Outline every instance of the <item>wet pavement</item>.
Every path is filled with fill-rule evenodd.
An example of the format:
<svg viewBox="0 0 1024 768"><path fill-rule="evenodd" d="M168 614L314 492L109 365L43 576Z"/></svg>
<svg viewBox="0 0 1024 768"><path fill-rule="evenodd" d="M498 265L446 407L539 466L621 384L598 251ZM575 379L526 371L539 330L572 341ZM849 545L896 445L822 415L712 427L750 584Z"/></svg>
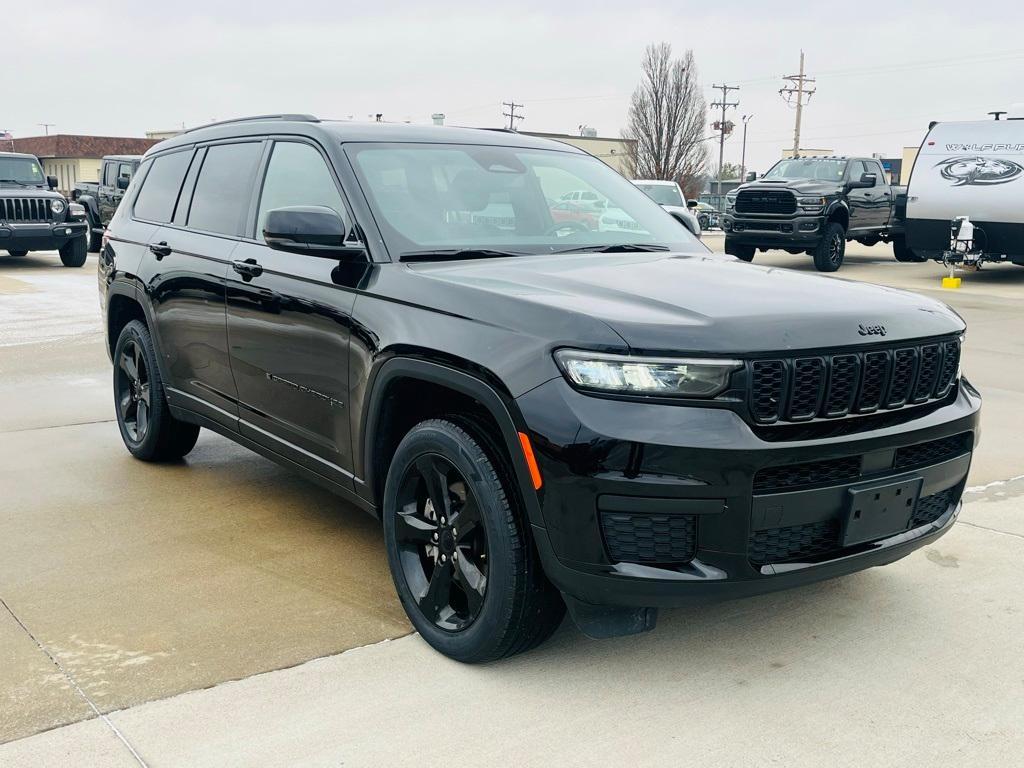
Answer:
<svg viewBox="0 0 1024 768"><path fill-rule="evenodd" d="M61 764L63 758L90 765L315 765L433 764L443 761L445 723L461 718L479 735L468 755L485 765L516 749L526 763L591 764L594 759L639 763L696 758L710 764L746 764L759 748L766 764L818 765L904 762L914 755L987 765L1019 755L1022 690L1020 564L1024 555L1024 481L1002 482L1024 473L1024 335L1024 268L1005 266L966 276L959 292L939 289L940 266L896 264L886 246L854 247L839 277L909 288L949 301L970 323L963 370L985 396L982 446L976 455L963 520L948 537L892 566L792 592L692 611L666 611L652 634L594 644L566 624L550 644L523 658L485 668L464 668L431 652L417 636L334 655L410 633L389 579L378 526L369 516L265 459L204 430L196 449L179 465L146 465L128 457L116 429L99 317L94 257L80 270L62 268L55 254L0 260L0 660L0 745L0 765ZM808 257L772 253L755 262L813 271ZM791 741L776 728L779 710L787 712Z"/></svg>

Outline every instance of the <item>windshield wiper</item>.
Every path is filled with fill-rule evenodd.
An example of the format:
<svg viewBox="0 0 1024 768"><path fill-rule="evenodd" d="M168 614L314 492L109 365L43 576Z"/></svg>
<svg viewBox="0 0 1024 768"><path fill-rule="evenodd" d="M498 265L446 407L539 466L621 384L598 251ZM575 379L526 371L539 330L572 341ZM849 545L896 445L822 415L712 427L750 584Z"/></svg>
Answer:
<svg viewBox="0 0 1024 768"><path fill-rule="evenodd" d="M0 179L0 183L12 183L17 184L23 187L36 186L16 179Z"/></svg>
<svg viewBox="0 0 1024 768"><path fill-rule="evenodd" d="M423 261L486 258L495 258L534 255L524 252L508 251L478 248L465 248L461 249L440 249L406 252L400 255L400 261Z"/></svg>
<svg viewBox="0 0 1024 768"><path fill-rule="evenodd" d="M581 246L552 252L558 254L581 252L607 253L622 252L646 252L669 251L670 249L666 246L658 244L634 243L618 243L620 244Z"/></svg>

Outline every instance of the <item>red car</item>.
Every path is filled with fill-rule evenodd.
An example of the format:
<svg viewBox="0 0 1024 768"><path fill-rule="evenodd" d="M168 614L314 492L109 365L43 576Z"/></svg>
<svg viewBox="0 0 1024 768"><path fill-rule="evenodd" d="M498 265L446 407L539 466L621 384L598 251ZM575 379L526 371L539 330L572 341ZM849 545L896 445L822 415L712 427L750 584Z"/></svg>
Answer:
<svg viewBox="0 0 1024 768"><path fill-rule="evenodd" d="M570 201L563 201L550 206L550 213L553 221L560 224L579 225L580 229L594 230L598 229L598 213L592 206Z"/></svg>

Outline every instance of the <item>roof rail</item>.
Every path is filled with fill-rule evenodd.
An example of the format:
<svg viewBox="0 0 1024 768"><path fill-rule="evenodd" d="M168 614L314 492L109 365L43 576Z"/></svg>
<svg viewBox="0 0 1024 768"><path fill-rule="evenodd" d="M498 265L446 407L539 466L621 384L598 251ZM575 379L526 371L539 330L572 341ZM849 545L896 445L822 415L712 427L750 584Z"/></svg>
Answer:
<svg viewBox="0 0 1024 768"><path fill-rule="evenodd" d="M282 114L275 114L261 115L237 118L218 121L199 126L183 131L183 133L189 133L198 130L221 125L255 121L272 120L276 120L300 122L320 122L318 117L308 114L292 114L284 113Z"/></svg>

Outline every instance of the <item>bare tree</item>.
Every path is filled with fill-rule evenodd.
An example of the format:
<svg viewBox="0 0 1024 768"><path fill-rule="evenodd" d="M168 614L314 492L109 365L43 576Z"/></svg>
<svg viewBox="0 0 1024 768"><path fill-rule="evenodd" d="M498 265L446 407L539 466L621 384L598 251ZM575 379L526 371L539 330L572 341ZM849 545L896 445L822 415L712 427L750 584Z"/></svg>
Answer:
<svg viewBox="0 0 1024 768"><path fill-rule="evenodd" d="M687 50L681 58L673 59L671 45L666 42L646 47L642 68L641 81L631 97L626 129L622 132L623 138L632 139L626 165L633 178L672 180L688 191L699 191L701 178L707 163L707 150L703 134L707 122L706 107L692 50Z"/></svg>

